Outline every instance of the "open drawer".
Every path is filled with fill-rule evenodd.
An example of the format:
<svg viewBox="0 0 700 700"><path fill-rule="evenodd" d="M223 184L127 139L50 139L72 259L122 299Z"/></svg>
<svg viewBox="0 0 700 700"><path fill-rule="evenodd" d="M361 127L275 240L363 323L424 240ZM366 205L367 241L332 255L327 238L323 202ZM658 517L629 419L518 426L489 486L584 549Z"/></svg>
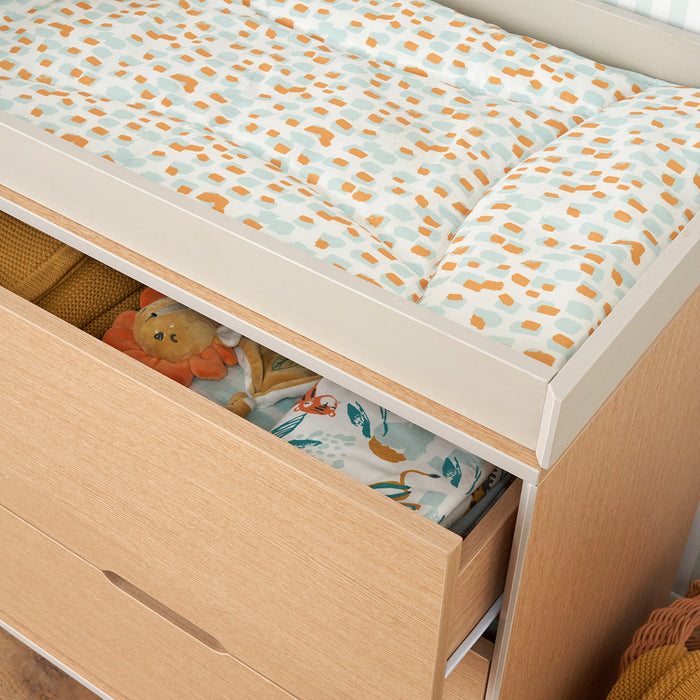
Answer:
<svg viewBox="0 0 700 700"><path fill-rule="evenodd" d="M441 697L446 658L502 592L518 500L518 486L511 487L465 540L358 483L6 291L0 290L0 337L3 427L0 433L0 504L57 542L91 569L80 585L86 602L101 589L133 592L205 637L212 674L228 674L233 688L240 673L252 682L273 681L264 687L274 696L277 687L299 698L344 697L420 698ZM100 670L92 665L94 654L77 646L66 653L86 677L100 687ZM105 641L108 656L125 654L129 644L116 634ZM43 586L52 575L48 570L24 590L27 600L46 594L29 586ZM41 639L60 659L61 629L48 629L57 639ZM143 614L142 606L117 606L119 620ZM136 656L129 662L148 670L149 655ZM170 644L155 630L154 647ZM145 689L140 697L161 697ZM2 610L20 625L12 610Z"/></svg>

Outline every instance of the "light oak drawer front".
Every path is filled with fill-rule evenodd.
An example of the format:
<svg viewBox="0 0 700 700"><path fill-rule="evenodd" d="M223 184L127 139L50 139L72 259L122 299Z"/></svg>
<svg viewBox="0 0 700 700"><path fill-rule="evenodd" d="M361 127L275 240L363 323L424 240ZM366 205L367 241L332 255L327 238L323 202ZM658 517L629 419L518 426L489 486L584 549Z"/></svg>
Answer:
<svg viewBox="0 0 700 700"><path fill-rule="evenodd" d="M0 400L0 503L102 571L109 571L216 639L227 653L301 698L440 698L449 637L462 637L500 593L486 571L465 585L465 558L482 563L496 555L504 566L508 555L477 530L466 541L411 512L160 375L3 290L0 290L0 380L5 389ZM454 615L457 588L465 600L464 586L489 589L467 602L468 615ZM508 536L514 506L499 511L497 528Z"/></svg>
<svg viewBox="0 0 700 700"><path fill-rule="evenodd" d="M448 614L458 571L460 539L186 389L11 294L0 289L0 381L5 388L0 399L0 503L103 571L112 571L220 641L227 652L293 694L305 698L375 697L428 698L442 692Z"/></svg>
<svg viewBox="0 0 700 700"><path fill-rule="evenodd" d="M2 575L0 579L0 618L112 697L134 700L181 700L185 698L229 700L233 697L279 700L293 697L227 654L216 652L132 598L110 582L104 574L5 509L0 507L0 550L2 558Z"/></svg>

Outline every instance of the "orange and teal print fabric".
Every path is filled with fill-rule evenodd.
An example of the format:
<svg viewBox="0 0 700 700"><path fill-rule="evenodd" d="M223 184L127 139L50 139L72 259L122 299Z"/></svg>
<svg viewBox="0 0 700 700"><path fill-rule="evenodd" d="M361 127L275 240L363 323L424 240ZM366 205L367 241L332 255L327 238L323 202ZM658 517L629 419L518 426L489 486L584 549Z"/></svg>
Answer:
<svg viewBox="0 0 700 700"><path fill-rule="evenodd" d="M509 172L478 202L450 243L420 303L430 309L476 329L548 365L558 367L579 347L696 213L700 203L700 91L661 86L612 106L571 130Z"/></svg>
<svg viewBox="0 0 700 700"><path fill-rule="evenodd" d="M325 262L419 304L555 367L563 363L688 217L698 205L697 101L694 93L599 64L535 40L514 35L431 2L372 0L193 0L143 2L124 0L5 0L0 3L0 108L80 148L86 149L191 198L194 203L246 224L257 236L281 239ZM600 282L595 275L612 275L613 253L599 250L578 217L568 215L553 233L530 206L550 207L552 186L538 162L549 157L561 158L561 184L592 185L586 178L599 169L601 182L622 172L612 166L639 157L641 174L647 158L656 159L657 143L671 144L682 172L669 171L673 184L660 183L670 199L662 198L655 179L642 176L633 196L659 224L644 224L658 245L632 223L622 231L607 228L611 211L626 210L615 187L595 186L596 193L615 193L615 200L592 195L601 221L593 231L628 255L613 266L623 285ZM590 296L574 291L574 301L589 305L590 311L569 315L571 282L557 278L554 262L562 259L564 277L580 255L576 245L606 259L607 268L584 279ZM515 220L479 221L517 186L524 204L508 210ZM640 135L634 113L649 98L659 107L658 120ZM529 309L535 293L559 312L545 323ZM595 169L575 152L578 146L612 154ZM504 239L496 253L480 241L488 225ZM626 137L645 140L637 149L617 150ZM583 145L587 138L611 138L605 149ZM487 255L473 277L472 226L474 255ZM546 232L560 247L537 244ZM527 275L537 263L547 279ZM665 125L675 108L671 134ZM512 241L514 225L524 230Z"/></svg>
<svg viewBox="0 0 700 700"><path fill-rule="evenodd" d="M453 445L416 425L324 378L317 383L280 418L271 433L406 507L449 529L465 513L476 498L478 489L485 489L500 470L482 459Z"/></svg>

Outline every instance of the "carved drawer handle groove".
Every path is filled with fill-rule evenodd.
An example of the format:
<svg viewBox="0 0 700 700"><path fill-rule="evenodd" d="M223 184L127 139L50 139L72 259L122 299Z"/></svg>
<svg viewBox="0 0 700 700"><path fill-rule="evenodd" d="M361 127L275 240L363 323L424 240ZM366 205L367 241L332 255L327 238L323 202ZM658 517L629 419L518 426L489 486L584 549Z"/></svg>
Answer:
<svg viewBox="0 0 700 700"><path fill-rule="evenodd" d="M133 598L195 639L217 653L228 654L227 650L217 639L200 628L139 588L114 572L107 570L101 571L109 581L123 592Z"/></svg>

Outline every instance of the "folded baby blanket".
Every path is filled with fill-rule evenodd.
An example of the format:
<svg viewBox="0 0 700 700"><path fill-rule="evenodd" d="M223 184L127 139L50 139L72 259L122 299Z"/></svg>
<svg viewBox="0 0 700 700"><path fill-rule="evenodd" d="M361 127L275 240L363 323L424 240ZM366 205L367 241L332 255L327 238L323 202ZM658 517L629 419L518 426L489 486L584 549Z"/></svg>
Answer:
<svg viewBox="0 0 700 700"><path fill-rule="evenodd" d="M462 450L422 428L353 393L323 378L281 419L271 433L300 448L385 495L448 528L465 513L469 506L473 492L487 479L494 467L478 457Z"/></svg>
<svg viewBox="0 0 700 700"><path fill-rule="evenodd" d="M122 311L139 308L139 298L143 285L7 214L0 211L0 285L90 334L100 338Z"/></svg>

